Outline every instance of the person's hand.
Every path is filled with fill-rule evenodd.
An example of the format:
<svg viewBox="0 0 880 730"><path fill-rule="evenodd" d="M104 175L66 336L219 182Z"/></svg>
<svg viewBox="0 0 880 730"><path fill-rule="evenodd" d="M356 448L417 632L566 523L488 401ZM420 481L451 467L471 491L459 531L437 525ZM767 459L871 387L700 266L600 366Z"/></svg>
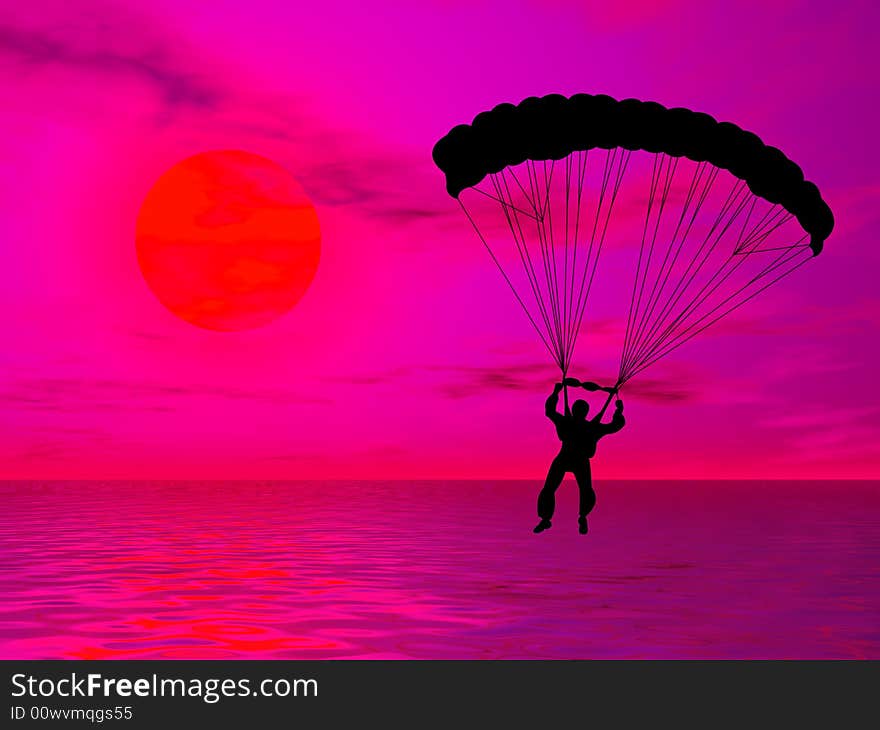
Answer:
<svg viewBox="0 0 880 730"><path fill-rule="evenodd" d="M585 381L581 383L581 387L590 392L595 392L601 388L595 383L589 381Z"/></svg>
<svg viewBox="0 0 880 730"><path fill-rule="evenodd" d="M622 400L618 400L615 407L618 411L622 411L624 406L624 404Z"/></svg>
<svg viewBox="0 0 880 730"><path fill-rule="evenodd" d="M564 386L564 382L559 382L554 385L554 393L558 393L562 390Z"/></svg>
<svg viewBox="0 0 880 730"><path fill-rule="evenodd" d="M571 377L566 377L563 382L564 384L573 387L581 387L581 382L577 378Z"/></svg>

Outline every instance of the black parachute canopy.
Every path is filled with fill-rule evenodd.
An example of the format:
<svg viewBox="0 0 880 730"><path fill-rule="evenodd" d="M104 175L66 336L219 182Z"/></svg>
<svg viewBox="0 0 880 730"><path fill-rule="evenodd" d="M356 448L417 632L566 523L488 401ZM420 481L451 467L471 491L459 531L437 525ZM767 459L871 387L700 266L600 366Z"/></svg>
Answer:
<svg viewBox="0 0 880 730"><path fill-rule="evenodd" d="M458 125L437 142L433 150L433 159L446 177L446 189L456 199L464 189L476 185L486 176L529 160L558 160L578 150L621 148L659 153L706 162L726 170L746 183L754 194L789 211L811 237L810 246L814 254L819 254L834 225L833 214L814 184L804 180L802 170L778 149L766 145L755 135L729 122L719 122L709 115L682 108L667 108L657 103L628 99L618 101L606 95L577 94L569 98L559 95L527 98L517 105L501 104L476 116L471 125Z"/></svg>

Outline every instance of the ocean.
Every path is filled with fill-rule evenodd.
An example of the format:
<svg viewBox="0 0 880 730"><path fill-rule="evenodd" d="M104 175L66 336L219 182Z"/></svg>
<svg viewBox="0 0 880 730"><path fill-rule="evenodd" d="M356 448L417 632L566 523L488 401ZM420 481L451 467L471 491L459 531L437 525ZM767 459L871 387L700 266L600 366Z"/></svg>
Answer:
<svg viewBox="0 0 880 730"><path fill-rule="evenodd" d="M235 659L412 658L416 659L749 658L880 658L880 482L597 481L598 502L586 537L577 533L577 487L569 480L560 488L552 530L533 535L538 481L250 482L131 482L0 482L0 656L5 659Z"/></svg>

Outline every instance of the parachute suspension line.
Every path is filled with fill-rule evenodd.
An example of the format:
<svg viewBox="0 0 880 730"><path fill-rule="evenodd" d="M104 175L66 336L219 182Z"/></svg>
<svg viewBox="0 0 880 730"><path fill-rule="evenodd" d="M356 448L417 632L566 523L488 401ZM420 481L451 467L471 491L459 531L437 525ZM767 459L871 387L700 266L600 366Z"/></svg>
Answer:
<svg viewBox="0 0 880 730"><path fill-rule="evenodd" d="M703 181L707 164L697 163L682 209L647 297L644 296L663 211L676 168L658 154L654 162L642 242L639 253L617 383L622 384L798 268L811 258L807 234L788 245L761 248L771 235L795 216L774 204L755 222L754 215L758 200L743 181L735 181L711 226L656 315L659 305L695 220L718 173L714 166ZM700 312L722 285L754 254L779 252L744 284L704 312ZM732 235L735 239L732 251L696 291L690 293L677 314L672 315L715 250L742 215L744 220ZM657 211L652 231L651 217Z"/></svg>
<svg viewBox="0 0 880 730"><path fill-rule="evenodd" d="M537 218L538 212L537 206L520 181L514 169L511 167L506 169L514 180L528 203L532 206L534 213L533 217Z"/></svg>
<svg viewBox="0 0 880 730"><path fill-rule="evenodd" d="M589 277L584 288L583 280L579 297L580 305L575 318L576 328L572 336L570 348L572 354L581 328L583 317L595 277L599 259L605 241L615 202L631 155L631 151L627 150L618 155L612 156L608 168L608 176L603 184L596 216L591 234L591 242L588 257L588 263L591 256L598 222L600 217L601 205L604 199L607 185L612 176L614 180L608 205L596 248L596 254L592 258ZM616 171L614 167L616 163Z"/></svg>
<svg viewBox="0 0 880 730"><path fill-rule="evenodd" d="M661 290L665 288L666 281L670 278L674 265L677 261L693 225L714 184L718 174L717 168L709 167L710 171L707 175L687 228L684 233L668 270ZM673 298L684 280L683 276L676 284L666 301L654 325L645 336L645 338L652 336L658 327L663 323L671 308L676 303ZM697 252L685 271L685 276L696 261ZM704 171L707 166L701 162ZM696 180L694 184L700 184Z"/></svg>
<svg viewBox="0 0 880 730"><path fill-rule="evenodd" d="M565 210L554 227L552 192L555 162L537 164L530 160L524 162L526 184L521 181L515 169L510 167L488 176L494 189L494 194L473 186L474 190L500 204L543 324L546 343L556 354L554 360L564 374L568 371L578 316L583 310L582 301L592 262L595 274L595 263L590 252L584 267L581 289L575 290L579 272L578 265L581 221L588 152L578 151L563 159ZM534 244L540 252L543 277L538 274L520 217L524 215L535 222ZM614 172L613 163L619 151L609 152L609 163L602 190L607 189ZM510 178L532 212L525 211L522 206L515 204ZM601 221L600 210L594 227L593 244ZM572 183L577 178L576 201L573 202ZM619 174L614 188L620 186ZM560 252L564 261L558 261ZM555 214L560 217L558 206Z"/></svg>
<svg viewBox="0 0 880 730"><path fill-rule="evenodd" d="M549 309L545 322L548 341L553 344L554 356L554 361L558 364L560 360L558 345L554 336L555 330L555 321L549 287L549 272L547 266L547 259L544 244L540 235L541 227L542 204L540 199L539 191L535 183L530 162L526 160L526 168L530 194L529 199L534 209L534 218L536 229L538 233L538 246L540 251L543 270L544 285L547 292L546 301L543 295L539 295L545 312ZM539 292L542 291L541 284L536 280ZM527 245L527 239L523 238L524 244Z"/></svg>
<svg viewBox="0 0 880 730"><path fill-rule="evenodd" d="M741 196L745 183L737 179L732 187L725 201L702 242L691 259L663 307L660 314L648 333L642 337L643 342L651 340L686 292L717 246L724 231L719 234L710 246L709 243L721 223L731 208ZM625 381L634 357L630 356L626 360L622 359L619 377ZM707 182L701 204L708 195L708 191L718 174L718 168L714 168ZM663 340L681 319L681 313L659 336L658 340ZM633 345L628 342L629 334L628 330L624 344L625 352L630 354L633 350Z"/></svg>
<svg viewBox="0 0 880 730"><path fill-rule="evenodd" d="M765 269L709 311L692 323L680 325L671 335L654 343L635 365L633 369L643 370L642 365L647 366L664 356L688 339L686 335L708 318L716 311L762 278L780 266L789 261L792 257L784 261L780 257L787 255L783 253L775 262L771 262ZM713 322L736 308L735 306L716 318ZM684 322L686 318L682 317L680 321ZM696 332L702 331L703 327ZM700 303L705 301L705 297Z"/></svg>
<svg viewBox="0 0 880 730"><path fill-rule="evenodd" d="M524 233L514 206L508 204L507 199L511 199L509 188L502 172L502 180L500 184L496 175L491 176L493 184L501 200L503 212L523 266L539 312L546 328L546 332L550 335L551 329L543 298L540 293L540 288ZM558 359L555 355L553 359Z"/></svg>
<svg viewBox="0 0 880 730"><path fill-rule="evenodd" d="M741 250L746 230L747 230L748 223L753 213L758 200L757 196L752 195L752 199L751 204L741 227L733 253L738 254ZM766 216L769 211L764 215Z"/></svg>
<svg viewBox="0 0 880 730"><path fill-rule="evenodd" d="M690 300L686 300L684 308L660 334L656 334L669 316L675 311L675 307L686 293L717 247L727 227L715 235L715 233L729 211L739 198L745 186L738 181L733 187L700 246L694 254L663 308L660 316L644 337L635 359L639 357L644 348L663 342L688 315L696 302L699 295Z"/></svg>
<svg viewBox="0 0 880 730"><path fill-rule="evenodd" d="M677 332L690 315L697 311L720 286L745 262L745 258L739 258L731 269L727 269L728 265L734 260L734 254L730 254L724 261L721 266L709 279L655 342L650 346L648 354L662 347L670 337L677 338ZM699 270L714 250L735 219L744 208L748 201L747 196L740 203L726 224L717 235L708 253L698 268ZM642 351L647 347L647 343L643 346Z"/></svg>
<svg viewBox="0 0 880 730"><path fill-rule="evenodd" d="M548 176L546 160L543 164L543 182L539 179L540 175L534 162L530 160L527 164L531 188L535 199L540 205L537 219L536 232L542 255L549 306L553 323L553 330L551 336L558 354L556 361L561 370L565 371L562 344L563 338L561 326L557 269L553 236L551 207L549 203L552 178L555 162L551 166ZM541 204L541 188L544 192L544 200Z"/></svg>
<svg viewBox="0 0 880 730"><path fill-rule="evenodd" d="M631 350L637 340L634 334L643 324L647 308L639 320L639 314L661 221L677 165L677 158L673 161L663 153L655 154L651 186L637 267L626 330L622 359L625 363L631 355ZM650 244L647 248L648 255L642 268L642 261L649 229L652 210L654 206L656 195L661 186L661 179L663 180L658 209L650 240ZM641 284L638 283L641 273Z"/></svg>
<svg viewBox="0 0 880 730"><path fill-rule="evenodd" d="M572 328L568 335L566 346L567 356L569 360L573 355L575 343L577 338L583 313L600 251L600 247L596 244L601 236L601 230L600 226L604 203L608 193L609 183L615 178L615 163L619 158L619 150L614 149L606 152L606 157L597 198L596 211L590 231L590 241L586 253L580 283L576 286L577 293L572 320Z"/></svg>
<svg viewBox="0 0 880 730"><path fill-rule="evenodd" d="M780 206L773 206L747 236L740 240L734 250L734 255L747 255L752 253L770 250L780 250L788 247L774 247L770 249L758 249L757 247L781 226L791 220L793 216ZM769 214L776 209L772 216Z"/></svg>
<svg viewBox="0 0 880 730"><path fill-rule="evenodd" d="M811 251L799 261L741 300L694 331L686 334L729 300L740 294L746 288L771 272L795 260L802 249L809 248L807 241L810 236L804 235L796 244L786 247L780 247L786 250L780 255L784 260L778 260L728 298L714 309L692 325L689 329L681 333L679 341L641 363L626 376L625 382L663 357L667 355L718 321L743 305L783 278L789 275L813 258Z"/></svg>
<svg viewBox="0 0 880 730"><path fill-rule="evenodd" d="M708 292L704 293L707 288L712 282L727 266L730 262L734 261L735 254L731 254L724 262L721 268L703 288L698 295L698 300L695 305L691 308L691 311L697 311L709 298L746 260L746 256L739 256L734 265L714 284ZM778 257L777 261L781 259L786 253L795 249L794 254L797 255L797 250L806 237L802 237L797 241L789 246L779 247L784 252ZM763 272L739 289L737 293L742 291L760 278L766 274ZM774 230L784 223L786 219L782 218L770 231ZM768 268L768 273L778 267L772 261ZM747 255L755 251L746 251ZM732 298L728 297L725 302Z"/></svg>
<svg viewBox="0 0 880 730"><path fill-rule="evenodd" d="M556 358L555 354L541 330L538 326L531 314L510 280L485 238L467 209L459 198L458 200L459 204L486 249L516 298L536 332L552 357Z"/></svg>
<svg viewBox="0 0 880 730"><path fill-rule="evenodd" d="M653 155L645 215L630 297L617 382L620 386L762 292L812 258L808 234L788 245L773 244L771 236L795 217L779 204L763 207L761 198L752 194L746 182L735 178L727 191L716 196L721 203L719 212L701 216L721 171L710 163L697 161L687 180L676 181L681 159L660 152ZM562 375L567 377L600 259L631 153L620 148L607 150L603 164L597 171L596 199L587 188L587 163L594 157L585 151L575 151L558 162L526 160L517 173L511 166L486 176L485 189L470 188L499 204L528 284L507 275L507 258L499 258L460 198L459 204ZM680 186L683 196L674 198L672 191Z"/></svg>
<svg viewBox="0 0 880 730"><path fill-rule="evenodd" d="M635 336L636 348L645 335L645 330L651 321L659 301L668 282L686 240L706 196L700 196L692 214L683 232L677 248L670 260L670 254L675 246L675 242L681 230L704 173L707 168L704 162L698 162L693 175L678 222L671 238L645 310L645 314Z"/></svg>
<svg viewBox="0 0 880 730"><path fill-rule="evenodd" d="M620 151L617 147L608 151L596 208L596 212L590 236L590 241L577 298L574 317L572 321L573 327L566 345L566 357L569 362L573 356L576 343L581 327L584 314L611 218L614 206L631 154L629 150ZM610 197L601 231L599 229L603 205L605 197ZM610 195L608 196L608 187L613 178ZM583 177L579 184L583 185ZM593 256L594 244L596 250Z"/></svg>
<svg viewBox="0 0 880 730"><path fill-rule="evenodd" d="M562 308L560 298L558 263L552 216L553 207L550 203L550 196L552 180L555 167L555 160L551 161L549 176L547 170L547 162L546 159L543 163L543 170L545 193L545 212L541 219L541 223L544 234L544 240L547 245L548 257L548 267L551 273L551 279L552 287L551 300L555 314L557 341L560 354L560 369L565 372L565 363L562 356L564 339L563 328Z"/></svg>
<svg viewBox="0 0 880 730"><path fill-rule="evenodd" d="M559 306L559 278L556 271L556 245L553 238L552 209L550 202L550 185L552 184L555 161L551 164L549 176L547 172L547 160L542 160L543 182L539 180L539 173L536 165L532 161L532 175L538 200L540 201L542 189L544 194L544 202L541 207L541 214L538 219L539 227L538 235L541 242L545 269L547 273L547 292L551 311L553 315L553 333L556 349L559 354L557 361L560 370L565 371L565 366L562 355L562 324Z"/></svg>
<svg viewBox="0 0 880 730"><path fill-rule="evenodd" d="M616 201L631 152L616 148L607 151L595 213L587 242L583 222L587 173L588 151L575 151L560 162L561 170L557 174L555 161L526 160L520 169L525 171L522 181L512 166L487 176L491 189L472 188L482 195L499 203L527 281L535 308L529 307L523 299L524 293L513 283L462 201L459 202L532 324L564 376L568 371ZM552 201L551 197L563 182L565 209L560 211L561 201ZM534 221L534 236L527 235L523 218ZM540 264L536 263L532 248L539 252ZM554 174L560 179L554 191ZM515 203L515 198L519 198L526 203Z"/></svg>
<svg viewBox="0 0 880 730"><path fill-rule="evenodd" d="M526 216L530 218L535 218L534 214L524 210L505 201L481 189L477 186L474 186L470 189L502 205L512 209L518 213ZM493 174L488 177L494 181L496 175Z"/></svg>
<svg viewBox="0 0 880 730"><path fill-rule="evenodd" d="M558 339L554 336L555 328L551 323L552 311L548 313L548 306L552 305L550 301L549 292L547 298L543 295L538 273L535 268L529 248L528 241L522 229L518 216L514 213L512 217L508 216L508 225L517 247L537 306L544 324L547 340L552 346L554 362L561 367L561 350ZM503 171L502 176L498 189L501 196L511 198L510 189ZM544 258L542 254L542 263Z"/></svg>
<svg viewBox="0 0 880 730"><path fill-rule="evenodd" d="M573 341L576 336L575 332L578 319L577 315L580 308L580 301L583 289L583 282L591 260L592 248L587 252L583 265L584 275L581 279L581 287L576 287L577 277L577 259L579 244L581 238L580 231L581 213L584 196L584 185L587 171L588 151L579 151L580 157L580 163L577 176L577 188L575 221L573 262L569 287L570 292L568 312L568 319L569 325L566 332L565 354L566 360L570 363L573 353Z"/></svg>
<svg viewBox="0 0 880 730"><path fill-rule="evenodd" d="M565 355L568 363L570 362L571 352L571 334L574 328L574 312L573 307L577 265L577 259L579 236L580 216L583 193L583 186L586 173L587 151L578 151L581 157L577 180L577 189L575 219L573 237L573 247L571 273L571 279L567 286L569 293L569 298L567 314L568 326L568 338L566 342ZM568 157L573 163L574 153Z"/></svg>
<svg viewBox="0 0 880 730"><path fill-rule="evenodd" d="M567 334L570 323L569 318L569 313L570 287L568 286L569 242L570 207L571 192L570 190L572 166L572 156L568 155L565 159L565 178L564 183L565 199L564 222L564 249L563 282L562 288L563 296L562 308L563 332ZM563 376L567 375L567 363L563 362Z"/></svg>

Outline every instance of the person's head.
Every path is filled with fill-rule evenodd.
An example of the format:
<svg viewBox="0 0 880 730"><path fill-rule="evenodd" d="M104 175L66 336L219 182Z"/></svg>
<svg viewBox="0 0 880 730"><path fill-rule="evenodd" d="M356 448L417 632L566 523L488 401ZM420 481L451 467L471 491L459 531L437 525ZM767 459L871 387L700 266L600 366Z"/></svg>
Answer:
<svg viewBox="0 0 880 730"><path fill-rule="evenodd" d="M589 407L586 401L578 399L574 402L571 409L572 416L577 419L584 419L588 413Z"/></svg>

